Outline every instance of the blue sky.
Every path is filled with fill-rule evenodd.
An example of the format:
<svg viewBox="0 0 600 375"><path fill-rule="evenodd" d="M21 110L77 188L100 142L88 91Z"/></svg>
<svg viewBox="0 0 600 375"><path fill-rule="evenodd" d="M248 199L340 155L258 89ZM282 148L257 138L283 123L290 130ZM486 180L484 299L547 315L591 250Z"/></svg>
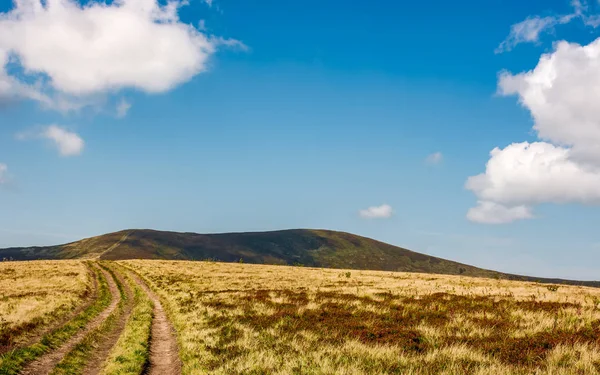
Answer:
<svg viewBox="0 0 600 375"><path fill-rule="evenodd" d="M36 50L35 23L43 16L17 14L11 1L0 0L0 58L4 49L12 59L4 66L7 89L2 100L2 74L0 78L0 163L7 169L0 173L0 246L48 245L127 228L148 228L205 233L303 228L322 228L348 231L426 253L497 270L541 276L598 279L600 236L595 228L600 219L596 198L564 188L548 195L539 191L547 182L568 180L570 175L523 182L510 171L503 175L515 190L491 184L464 188L469 177L485 173L491 150L498 146L506 156L512 143L545 141L540 153L551 156L565 148L574 152L594 145L552 135L552 129L528 95L522 84L508 96L498 94L500 71L516 73L534 70L543 53L553 53L559 40L587 45L596 39L595 4L588 4L580 20L561 21L561 16L575 14L575 7L564 1L360 2L192 1L164 24L193 26L207 52L196 60L175 59L176 50L154 51L150 57L182 69L165 71L165 80L136 74L139 64L135 56L118 59L108 55L94 71L69 54L61 66L62 50L58 46L50 56ZM513 50L494 53L514 25L525 20L540 20L527 36L516 34ZM363 218L359 211L388 204L393 212L378 218ZM108 68L132 63L134 80ZM9 33L31 31L27 40L11 44ZM470 217L466 215L480 201L490 202L494 209L482 208ZM159 45L150 31L139 44ZM487 168L486 181L496 181L496 169ZM131 107L120 116L116 109L121 101ZM70 102L75 109L60 108L60 99ZM592 190L595 175L584 175ZM442 154L435 162L426 159L433 153ZM188 63L199 69L187 74ZM567 120L555 126L573 126ZM88 83L86 76L101 77ZM78 29L68 29L76 39ZM48 61L56 55L59 65Z"/></svg>

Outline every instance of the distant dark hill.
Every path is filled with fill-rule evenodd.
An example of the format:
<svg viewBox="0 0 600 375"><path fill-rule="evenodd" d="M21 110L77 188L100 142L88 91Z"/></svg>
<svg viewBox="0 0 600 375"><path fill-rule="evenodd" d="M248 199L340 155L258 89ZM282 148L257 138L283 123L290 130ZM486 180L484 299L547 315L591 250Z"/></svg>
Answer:
<svg viewBox="0 0 600 375"><path fill-rule="evenodd" d="M314 267L415 272L446 274L572 284L600 286L600 282L582 282L553 279L542 279L501 273L483 269L419 253L371 239L347 233L334 231L298 229L266 232L210 234L183 233L149 230L127 230L94 237L67 244L47 247L12 248L0 249L0 258L11 258L17 260L52 259L100 259L113 260L136 259L200 260L209 260L265 264L298 265Z"/></svg>

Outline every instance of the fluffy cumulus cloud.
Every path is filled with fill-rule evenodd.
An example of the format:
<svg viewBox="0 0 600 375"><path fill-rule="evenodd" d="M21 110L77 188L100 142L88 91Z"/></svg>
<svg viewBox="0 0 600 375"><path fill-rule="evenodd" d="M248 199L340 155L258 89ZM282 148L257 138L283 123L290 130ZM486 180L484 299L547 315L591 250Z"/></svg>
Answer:
<svg viewBox="0 0 600 375"><path fill-rule="evenodd" d="M110 3L91 1L84 4L69 0L15 0L14 10L0 14L0 96L5 95L9 92L20 97L37 100L49 106L70 108L67 104L74 98L89 97L100 93L113 92L123 88L132 88L151 93L164 92L188 80L207 69L207 61L219 45L237 42L204 34L194 26L180 22L177 9L187 2L174 0L161 5L155 0L120 0ZM10 75L6 69L11 63L19 67L20 74ZM83 102L74 101L73 107L81 106Z"/></svg>
<svg viewBox="0 0 600 375"><path fill-rule="evenodd" d="M387 204L381 204L383 205L369 207L365 209L359 211L359 216L366 219L389 218L393 215L393 210L391 206Z"/></svg>
<svg viewBox="0 0 600 375"><path fill-rule="evenodd" d="M600 171L595 166L579 163L571 158L571 149L558 147L546 142L527 143L527 142L511 144L503 149L495 148L491 153L491 158L487 164L485 173L471 177L467 180L466 187L484 201L491 201L507 205L537 204L546 202L561 203L575 202L582 203L600 203Z"/></svg>
<svg viewBox="0 0 600 375"><path fill-rule="evenodd" d="M427 156L425 160L426 163L432 165L440 164L443 160L443 154L440 152L436 152Z"/></svg>
<svg viewBox="0 0 600 375"><path fill-rule="evenodd" d="M558 144L573 147L573 152L580 157L591 157L595 160L600 156L598 146L600 142L600 108L597 104L600 94L600 39L585 46L566 42L558 42L553 53L543 55L534 70L515 75L505 72L500 75L499 84L500 92L505 95L517 95L521 104L530 111L534 121L534 129L542 139Z"/></svg>
<svg viewBox="0 0 600 375"><path fill-rule="evenodd" d="M523 106L530 112L534 122L534 130L541 141L532 143L514 143L502 149L498 148L492 150L484 173L468 178L466 188L474 192L479 201L478 206L469 211L468 218L473 221L487 223L501 223L533 217L532 206L543 203L565 203L600 204L600 107L597 103L600 98L600 39L584 46L565 42L556 43L554 52L542 56L534 69L520 74L502 73L499 79L499 92L504 95L516 95Z"/></svg>

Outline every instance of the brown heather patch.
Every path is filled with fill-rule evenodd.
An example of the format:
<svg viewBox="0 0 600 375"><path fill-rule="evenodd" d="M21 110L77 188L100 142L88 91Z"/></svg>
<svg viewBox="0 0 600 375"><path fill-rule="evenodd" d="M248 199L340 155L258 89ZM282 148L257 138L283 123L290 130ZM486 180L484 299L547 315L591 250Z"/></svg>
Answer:
<svg viewBox="0 0 600 375"><path fill-rule="evenodd" d="M237 308L235 304L225 302L217 300L212 301L204 302L203 305L209 307L216 309L232 309Z"/></svg>
<svg viewBox="0 0 600 375"><path fill-rule="evenodd" d="M444 276L434 277L415 274L401 274L385 272L352 271L349 278L346 271L286 267L207 263L148 262L128 260L127 264L144 275L163 298L178 331L185 374L315 373L374 374L596 374L600 373L600 310L596 307L600 292L594 289L562 286L555 292L537 284Z"/></svg>
<svg viewBox="0 0 600 375"><path fill-rule="evenodd" d="M257 332L264 332L274 328L280 338L292 339L302 332L314 333L320 342L336 346L348 340L356 340L364 344L375 345L394 345L409 353L423 353L434 348L417 327L422 324L436 328L446 327L451 317L457 315L469 315L474 312L478 315L469 319L474 325L492 332L489 336L465 338L456 336L449 332L443 339L444 345L465 344L510 365L533 367L541 365L550 351L559 345L582 343L598 343L600 332L598 325L574 332L557 330L520 338L507 337L506 333L518 328L518 321L513 320L509 312L515 309L556 313L568 308L579 306L572 303L500 300L490 297L477 296L473 297L436 293L418 298L401 298L389 292L383 292L373 295L381 300L345 293L317 292L312 299L320 304L318 309L299 310L310 302L307 291L296 292L289 290L269 290L261 289L248 292L232 302L214 301L197 301L204 306L230 309L239 308L245 312L242 316L215 315L206 320L210 327L219 328L217 335L219 339L215 346L207 346L207 350L218 356L220 361L228 361L240 356L244 351L229 344L242 333L231 326L236 323L244 325ZM257 313L255 307L260 304L275 309L274 313L268 315ZM358 306L372 305L382 313L374 313L362 309ZM473 363L468 361L459 367L465 370L473 367ZM287 301L282 303L272 301L283 296ZM235 338L230 332L236 332Z"/></svg>

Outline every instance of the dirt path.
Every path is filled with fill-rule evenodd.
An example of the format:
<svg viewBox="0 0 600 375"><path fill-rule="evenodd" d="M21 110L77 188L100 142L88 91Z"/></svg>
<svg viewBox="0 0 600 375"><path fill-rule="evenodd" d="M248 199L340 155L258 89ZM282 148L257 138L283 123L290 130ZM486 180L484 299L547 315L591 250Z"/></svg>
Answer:
<svg viewBox="0 0 600 375"><path fill-rule="evenodd" d="M110 267L123 287L127 296L127 301L124 307L123 312L119 317L116 325L110 332L100 338L100 342L93 353L82 373L88 375L95 375L99 373L103 366L106 359L122 333L131 313L133 306L133 292L123 276L116 267Z"/></svg>
<svg viewBox="0 0 600 375"><path fill-rule="evenodd" d="M175 331L164 310L158 297L136 273L130 271L134 279L142 288L152 301L154 305L153 318L151 329L150 348L150 356L149 365L144 374L149 375L180 375L182 370L177 341Z"/></svg>
<svg viewBox="0 0 600 375"><path fill-rule="evenodd" d="M98 281L95 272L88 263L85 263L86 268L91 281L91 292L78 307L67 315L58 320L40 328L35 329L34 331L29 333L27 337L22 342L18 342L12 345L6 346L0 346L0 355L12 350L30 346L40 341L43 336L52 331L64 325L71 320L88 307L98 298Z"/></svg>
<svg viewBox="0 0 600 375"><path fill-rule="evenodd" d="M100 267L100 270L106 279L112 296L112 300L109 306L91 321L87 325L84 329L81 330L59 348L42 356L25 367L20 375L44 375L49 374L62 359L69 352L85 337L87 333L96 328L116 309L120 299L120 294L117 285L110 274Z"/></svg>
<svg viewBox="0 0 600 375"><path fill-rule="evenodd" d="M100 259L101 259L103 255L104 255L110 252L119 246L125 241L126 241L129 236L132 233L130 232L125 234L117 241L117 242L101 253L95 258Z"/></svg>

